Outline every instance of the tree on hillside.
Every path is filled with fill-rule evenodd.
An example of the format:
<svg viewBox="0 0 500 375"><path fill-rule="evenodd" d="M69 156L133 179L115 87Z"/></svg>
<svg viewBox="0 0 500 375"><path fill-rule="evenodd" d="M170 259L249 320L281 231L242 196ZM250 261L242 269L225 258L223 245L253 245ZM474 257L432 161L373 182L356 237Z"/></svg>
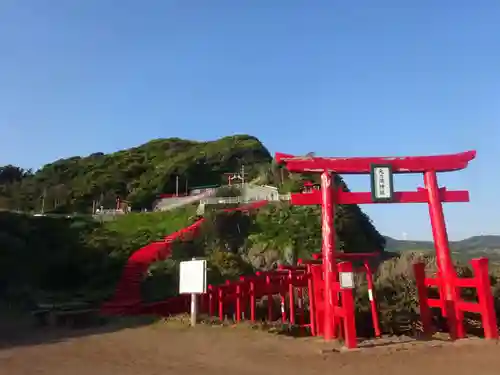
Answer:
<svg viewBox="0 0 500 375"><path fill-rule="evenodd" d="M22 168L15 166L11 165L7 165L0 167L0 185L10 184L21 181L25 177L32 175L32 170L26 170Z"/></svg>

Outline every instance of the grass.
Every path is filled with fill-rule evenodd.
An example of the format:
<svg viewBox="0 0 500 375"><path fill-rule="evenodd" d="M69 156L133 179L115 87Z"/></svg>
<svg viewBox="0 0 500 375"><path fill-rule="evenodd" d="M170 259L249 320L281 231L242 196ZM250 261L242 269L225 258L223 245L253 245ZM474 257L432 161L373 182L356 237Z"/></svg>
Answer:
<svg viewBox="0 0 500 375"><path fill-rule="evenodd" d="M147 230L151 232L167 235L180 229L192 223L194 217L196 213L196 208L192 206L188 206L165 212L132 213L120 216L116 220L104 223L104 227L108 230L127 236L132 236L142 230Z"/></svg>

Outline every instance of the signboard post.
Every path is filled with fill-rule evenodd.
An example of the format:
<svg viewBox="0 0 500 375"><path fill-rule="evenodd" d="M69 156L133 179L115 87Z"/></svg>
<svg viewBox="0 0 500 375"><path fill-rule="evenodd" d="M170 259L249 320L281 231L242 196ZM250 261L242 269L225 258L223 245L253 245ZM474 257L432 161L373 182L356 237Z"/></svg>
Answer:
<svg viewBox="0 0 500 375"><path fill-rule="evenodd" d="M194 258L190 261L184 261L180 262L179 283L179 294L191 294L191 326L195 326L197 321L198 299L197 295L206 293L207 285L207 264L206 260L198 260Z"/></svg>
<svg viewBox="0 0 500 375"><path fill-rule="evenodd" d="M374 203L384 202L385 203L394 202L394 190L393 175L392 166L389 164L385 165L379 164L372 164L370 173L371 185L371 189L372 199Z"/></svg>

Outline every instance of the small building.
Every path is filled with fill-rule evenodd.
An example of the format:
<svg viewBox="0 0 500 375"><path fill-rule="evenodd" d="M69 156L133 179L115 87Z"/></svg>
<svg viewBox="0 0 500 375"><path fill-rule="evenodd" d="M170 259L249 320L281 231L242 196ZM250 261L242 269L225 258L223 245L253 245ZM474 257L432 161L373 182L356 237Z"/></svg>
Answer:
<svg viewBox="0 0 500 375"><path fill-rule="evenodd" d="M280 198L278 188L273 186L267 185L259 185L245 184L242 190L242 196L247 200L253 200L251 201L257 200L278 201Z"/></svg>
<svg viewBox="0 0 500 375"><path fill-rule="evenodd" d="M217 190L220 186L221 185L207 185L203 186L198 186L190 188L190 191L189 195L196 195L204 193L209 191L213 191Z"/></svg>

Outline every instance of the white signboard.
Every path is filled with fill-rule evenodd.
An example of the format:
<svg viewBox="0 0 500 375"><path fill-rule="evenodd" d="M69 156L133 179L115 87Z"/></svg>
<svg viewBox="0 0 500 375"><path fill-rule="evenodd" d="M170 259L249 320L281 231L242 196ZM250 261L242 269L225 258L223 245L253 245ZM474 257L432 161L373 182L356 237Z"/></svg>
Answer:
<svg viewBox="0 0 500 375"><path fill-rule="evenodd" d="M207 271L207 264L206 260L193 260L189 261L184 261L180 262L179 285L179 294L201 294L206 293L207 285L207 279L206 275Z"/></svg>
<svg viewBox="0 0 500 375"><path fill-rule="evenodd" d="M394 195L393 178L392 169L391 165L372 165L371 172L371 184L372 198L374 202L389 202L393 200Z"/></svg>
<svg viewBox="0 0 500 375"><path fill-rule="evenodd" d="M339 277L340 287L343 289L353 289L355 286L354 277L354 273L352 272L339 272Z"/></svg>

